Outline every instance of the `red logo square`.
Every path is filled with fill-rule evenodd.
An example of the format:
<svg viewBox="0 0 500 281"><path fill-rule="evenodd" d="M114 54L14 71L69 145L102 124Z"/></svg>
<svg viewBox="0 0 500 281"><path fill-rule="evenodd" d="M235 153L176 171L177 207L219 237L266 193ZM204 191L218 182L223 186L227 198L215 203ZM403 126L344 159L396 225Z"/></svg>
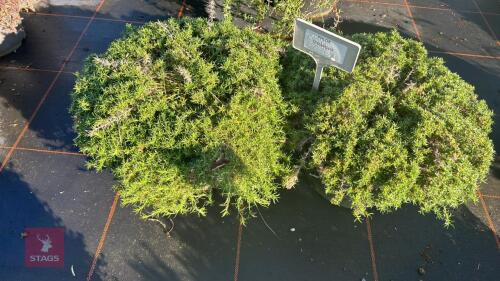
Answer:
<svg viewBox="0 0 500 281"><path fill-rule="evenodd" d="M64 264L64 228L57 227L59 228L29 228L25 229L26 236L25 239L25 266L30 267L62 267Z"/></svg>

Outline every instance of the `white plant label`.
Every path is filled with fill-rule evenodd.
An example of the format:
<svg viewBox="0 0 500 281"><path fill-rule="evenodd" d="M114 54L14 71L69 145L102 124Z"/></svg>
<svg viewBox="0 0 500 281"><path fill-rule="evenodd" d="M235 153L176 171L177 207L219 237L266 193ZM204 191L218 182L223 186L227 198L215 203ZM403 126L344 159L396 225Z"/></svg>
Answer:
<svg viewBox="0 0 500 281"><path fill-rule="evenodd" d="M347 53L347 47L343 45L339 45L327 38L307 28L305 31L304 43L304 47L309 50L321 56L329 58L333 61L342 64Z"/></svg>
<svg viewBox="0 0 500 281"><path fill-rule="evenodd" d="M322 71L324 66L331 65L348 72L352 72L354 68L361 49L360 45L356 43L313 24L297 18L295 22L293 41L293 47L311 56L316 61L316 72L313 84L314 89L318 89Z"/></svg>

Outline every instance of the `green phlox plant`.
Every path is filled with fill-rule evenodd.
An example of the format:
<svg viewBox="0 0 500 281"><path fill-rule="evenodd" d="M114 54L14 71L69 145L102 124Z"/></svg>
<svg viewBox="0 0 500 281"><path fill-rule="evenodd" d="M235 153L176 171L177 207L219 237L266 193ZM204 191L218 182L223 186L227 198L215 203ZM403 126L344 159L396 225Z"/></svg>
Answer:
<svg viewBox="0 0 500 281"><path fill-rule="evenodd" d="M357 219L370 214L371 207L383 212L399 208L404 203L416 204L422 213L433 212L449 226L452 210L470 200L477 200L478 185L485 180L494 154L492 142L489 138L492 125L492 112L484 101L478 99L473 87L447 68L441 58L429 58L427 52L422 44L414 40L402 38L396 31L388 33L364 34L353 35L351 39L363 46L355 71L351 74L330 67L326 69L319 92L311 91L311 83L314 73L314 62L305 55L290 48L283 61L282 83L286 101L292 104L294 109L287 128L288 149L306 168L316 170L324 185L324 193L333 205L348 201Z"/></svg>
<svg viewBox="0 0 500 281"><path fill-rule="evenodd" d="M77 136L75 141L83 153L90 156L89 166L98 170L109 166L120 183L117 187L123 203L130 204L146 218L190 213L205 214L207 206L213 203L214 191L222 195L222 214L227 215L233 206L240 215L243 222L256 205L267 206L278 199L279 177L288 172L287 158L282 148L285 141L284 127L287 111L278 83L280 42L273 39L268 35L255 33L249 28L240 29L229 22L209 23L201 18L149 23L139 28L129 26L121 39L114 41L104 54L89 56L74 88L71 110L74 117Z"/></svg>

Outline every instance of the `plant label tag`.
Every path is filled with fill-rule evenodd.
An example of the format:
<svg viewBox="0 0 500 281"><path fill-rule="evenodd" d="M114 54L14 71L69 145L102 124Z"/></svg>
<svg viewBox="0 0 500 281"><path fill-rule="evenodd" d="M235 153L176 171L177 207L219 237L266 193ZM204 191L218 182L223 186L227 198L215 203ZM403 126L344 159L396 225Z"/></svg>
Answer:
<svg viewBox="0 0 500 281"><path fill-rule="evenodd" d="M316 72L313 87L316 91L318 89L322 71L324 66L331 65L348 72L352 72L356 64L361 48L359 44L349 40L301 19L297 18L295 21L293 39L293 47L298 50L310 55L316 62Z"/></svg>

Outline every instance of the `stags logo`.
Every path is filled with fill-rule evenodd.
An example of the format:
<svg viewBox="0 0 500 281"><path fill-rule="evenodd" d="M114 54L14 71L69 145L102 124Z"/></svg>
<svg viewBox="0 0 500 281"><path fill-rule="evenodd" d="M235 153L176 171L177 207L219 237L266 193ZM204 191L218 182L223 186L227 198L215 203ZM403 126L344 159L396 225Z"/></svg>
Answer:
<svg viewBox="0 0 500 281"><path fill-rule="evenodd" d="M64 258L64 228L27 228L25 231L26 235L25 240L25 265L28 267L62 267L64 264L63 258Z"/></svg>
<svg viewBox="0 0 500 281"><path fill-rule="evenodd" d="M42 247L40 251L44 253L48 253L49 249L52 248L52 243L48 234L47 234L45 239L41 239L37 233L37 239L42 243Z"/></svg>

